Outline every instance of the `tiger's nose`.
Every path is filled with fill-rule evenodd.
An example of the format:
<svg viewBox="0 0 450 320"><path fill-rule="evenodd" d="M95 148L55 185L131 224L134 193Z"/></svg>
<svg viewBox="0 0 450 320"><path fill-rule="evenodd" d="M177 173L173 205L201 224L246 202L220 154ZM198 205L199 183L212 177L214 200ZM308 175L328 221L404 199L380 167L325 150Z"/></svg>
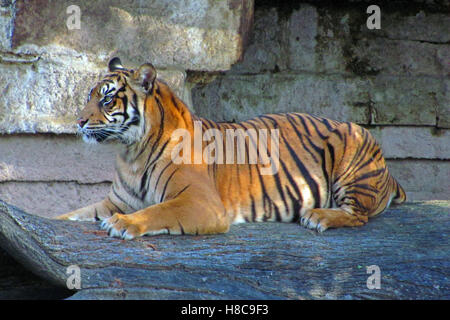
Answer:
<svg viewBox="0 0 450 320"><path fill-rule="evenodd" d="M77 120L77 124L81 127L79 128L83 128L86 123L89 121L87 120L82 118L78 118Z"/></svg>

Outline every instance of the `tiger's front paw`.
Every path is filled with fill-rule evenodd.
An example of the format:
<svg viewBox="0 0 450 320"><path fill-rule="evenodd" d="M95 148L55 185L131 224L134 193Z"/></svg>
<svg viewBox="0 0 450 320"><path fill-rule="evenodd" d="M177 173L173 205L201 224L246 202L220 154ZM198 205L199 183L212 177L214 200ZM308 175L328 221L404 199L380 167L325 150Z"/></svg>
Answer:
<svg viewBox="0 0 450 320"><path fill-rule="evenodd" d="M119 238L126 240L130 240L134 238L138 237L142 235L139 226L134 223L129 215L120 214L116 213L108 219L104 219L101 223L101 228L107 231L109 236Z"/></svg>
<svg viewBox="0 0 450 320"><path fill-rule="evenodd" d="M309 210L301 217L300 224L305 227L311 229L315 230L321 233L328 229L329 227L329 221L326 215L320 212L318 212L314 210Z"/></svg>

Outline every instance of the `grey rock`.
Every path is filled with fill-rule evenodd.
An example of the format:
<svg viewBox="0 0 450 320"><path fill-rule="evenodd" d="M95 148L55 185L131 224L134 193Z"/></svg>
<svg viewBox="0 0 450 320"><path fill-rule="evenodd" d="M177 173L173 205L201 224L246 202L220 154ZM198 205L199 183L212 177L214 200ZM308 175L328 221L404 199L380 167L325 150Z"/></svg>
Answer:
<svg viewBox="0 0 450 320"><path fill-rule="evenodd" d="M169 236L147 237L131 241L123 241L107 237L106 232L98 230L98 224L51 220L29 215L0 201L0 246L25 267L54 285L64 288L67 284L67 266L76 265L80 268L81 289L74 293L72 299L132 298L147 299L355 299L448 299L449 253L447 249L447 233L450 226L450 205L447 200L408 204L394 208L362 227L331 230L320 235L302 228L296 224L268 223L234 225L228 234L204 236ZM368 289L367 266L379 265L381 276L381 289Z"/></svg>
<svg viewBox="0 0 450 320"><path fill-rule="evenodd" d="M279 73L273 74L267 73L255 75L227 75L202 88L198 88L193 91L193 100L197 114L214 120L241 121L265 113L292 112L303 112L338 120L365 123L369 122L367 86L367 81L363 79L349 78L336 75L323 75L304 73L299 74Z"/></svg>
<svg viewBox="0 0 450 320"><path fill-rule="evenodd" d="M14 50L26 45L33 44L42 47L56 45L72 49L80 53L92 54L97 57L94 61L101 61L114 55L124 57L122 62L150 62L157 66L197 70L226 70L241 57L244 43L253 13L253 1L241 0L214 1L210 0L190 1L172 0L154 1L121 0L79 1L77 4L80 9L80 28L71 30L66 26L72 15L66 13L67 8L75 3L67 0L54 2L47 0L32 2L18 0L16 4L17 9L13 42Z"/></svg>

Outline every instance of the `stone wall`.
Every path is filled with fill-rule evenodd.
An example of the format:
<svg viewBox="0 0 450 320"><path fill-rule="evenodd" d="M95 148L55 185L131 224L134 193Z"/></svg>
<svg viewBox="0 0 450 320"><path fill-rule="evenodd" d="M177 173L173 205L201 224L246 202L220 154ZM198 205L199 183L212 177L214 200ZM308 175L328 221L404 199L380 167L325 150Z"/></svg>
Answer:
<svg viewBox="0 0 450 320"><path fill-rule="evenodd" d="M363 1L339 2L339 6L329 1L288 1L280 4L272 1L255 1L254 25L243 60L232 67L230 71L217 74L212 82L202 83L193 90L192 95L197 114L217 120L238 121L264 113L293 111L304 112L343 121L353 121L368 128L382 145L390 169L406 190L409 200L435 199L450 199L450 3L445 1L396 1L379 1L381 12L381 30L368 30L366 22L369 15L365 12L369 4Z"/></svg>
<svg viewBox="0 0 450 320"><path fill-rule="evenodd" d="M54 216L102 199L107 194L113 176L115 154L120 145L110 144L93 147L85 144L74 135L76 114L83 107L90 89L107 70L106 65L110 58L118 55L126 67L133 68L150 61L157 67L159 77L165 80L186 103L191 106L190 86L186 81L186 70L201 70L214 72L227 70L242 57L253 15L253 0L94 0L0 0L0 199L20 207L31 213L47 216Z"/></svg>
<svg viewBox="0 0 450 320"><path fill-rule="evenodd" d="M391 169L406 190L410 199L449 199L450 176L450 26L448 1L414 1L407 5L390 5L393 1L381 1L382 30L369 30L365 27L367 3L363 1L352 1L339 6L330 1L268 1L236 0L147 0L52 1L48 0L0 0L0 199L39 215L53 216L102 199L109 189L113 175L115 154L121 146L117 144L86 145L75 135L74 116L82 107L89 89L106 70L106 63L112 56L120 56L125 65L135 67L148 60L157 66L159 73L198 114L217 120L240 120L266 112L303 111L340 120L351 120L369 127L382 144ZM81 16L80 29L68 30L66 9L72 4L79 5Z"/></svg>

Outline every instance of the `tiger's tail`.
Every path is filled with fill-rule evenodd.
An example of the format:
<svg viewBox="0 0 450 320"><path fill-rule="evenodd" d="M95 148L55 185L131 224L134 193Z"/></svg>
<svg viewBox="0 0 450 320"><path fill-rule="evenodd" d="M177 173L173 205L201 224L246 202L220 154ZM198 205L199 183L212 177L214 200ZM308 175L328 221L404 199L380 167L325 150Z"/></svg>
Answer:
<svg viewBox="0 0 450 320"><path fill-rule="evenodd" d="M404 190L394 177L391 175L392 182L393 186L393 190L395 190L395 193L393 198L392 201L395 204L400 204L406 201L406 194Z"/></svg>

